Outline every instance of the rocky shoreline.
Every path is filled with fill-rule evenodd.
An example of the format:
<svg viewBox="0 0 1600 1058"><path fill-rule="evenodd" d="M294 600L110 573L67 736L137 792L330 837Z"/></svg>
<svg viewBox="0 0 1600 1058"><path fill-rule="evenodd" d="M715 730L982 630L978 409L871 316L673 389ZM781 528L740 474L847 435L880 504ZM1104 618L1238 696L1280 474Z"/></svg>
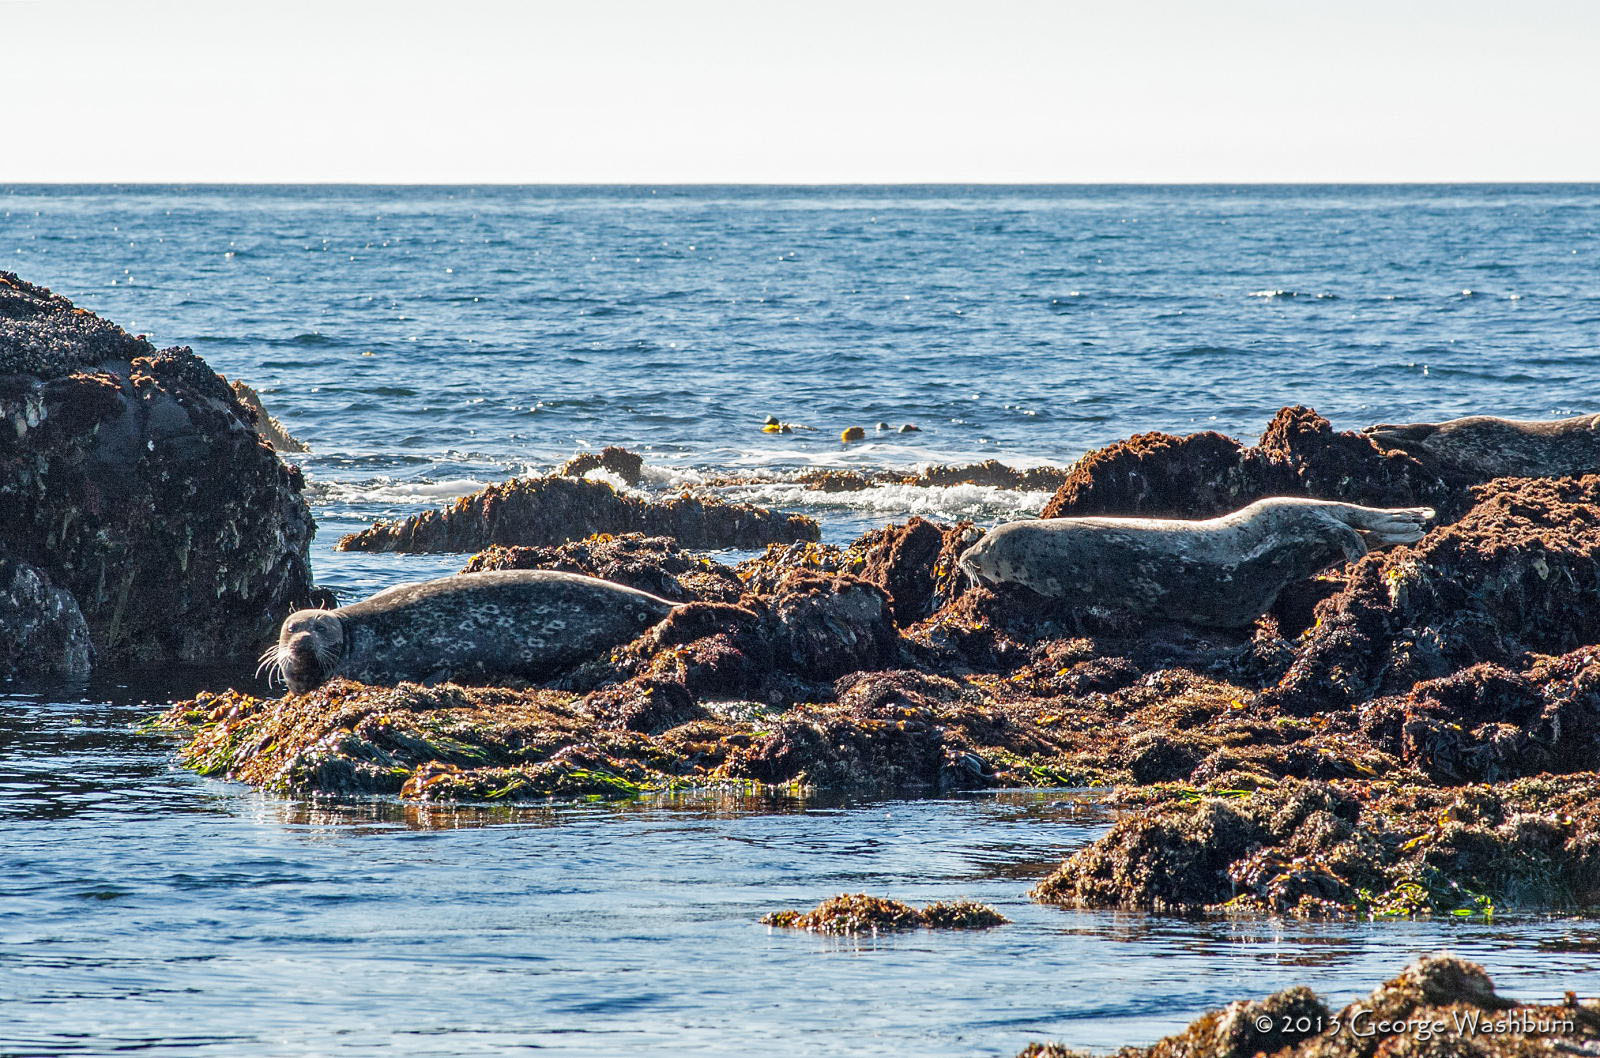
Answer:
<svg viewBox="0 0 1600 1058"><path fill-rule="evenodd" d="M1368 555L1290 584L1253 626L1236 630L1129 617L1110 606L1065 606L1016 585L974 586L956 565L985 529L920 519L875 529L844 546L821 544L812 519L696 495L639 492L643 460L619 447L579 457L550 475L493 485L443 510L373 527L340 542L348 550L461 551L465 571L549 568L615 580L681 604L663 623L540 686L488 676L480 684L380 687L335 680L311 692L268 699L237 688L172 706L163 723L184 733L183 760L198 770L300 795L375 794L427 800L501 800L713 786L927 792L1012 785L1108 788L1122 820L1038 887L1036 898L1078 907L1317 916L1464 913L1600 905L1593 799L1600 787L1600 476L1500 477L1333 426L1309 408L1288 407L1249 446L1217 433L1140 435L1085 455L1067 470L945 466L914 475L822 474L801 483L816 490L967 483L1055 491L1042 514L1209 517L1273 495L1436 509L1439 517L1421 541ZM274 452L267 419L188 349L162 350L8 273L0 274L0 657L7 673L55 675L256 657L287 610L319 601L306 556L313 529L300 472ZM737 565L699 551L768 546Z"/></svg>
<svg viewBox="0 0 1600 1058"><path fill-rule="evenodd" d="M1137 439L1084 457L1050 503L1058 511L1103 510L1114 495L1140 513L1172 513L1181 483L1198 514L1295 485L1313 497L1437 505L1440 522L1416 545L1375 553L1292 586L1251 629L1212 629L1058 606L1020 587L974 588L954 565L983 529L919 520L871 531L846 547L798 542L728 566L660 537L603 535L552 546L492 548L471 558L465 569L558 569L616 580L685 604L657 628L545 686L375 688L341 682L276 701L231 691L174 707L167 722L191 732L184 756L195 768L301 794L370 793L429 799L515 799L577 792L611 794L700 786L890 790L918 793L1003 785L1108 787L1127 817L1035 891L1039 899L1082 907L1315 916L1463 913L1600 905L1600 864L1587 802L1600 790L1600 665L1600 477L1451 479L1360 434L1335 432L1309 409L1285 408L1250 449L1214 435Z"/></svg>

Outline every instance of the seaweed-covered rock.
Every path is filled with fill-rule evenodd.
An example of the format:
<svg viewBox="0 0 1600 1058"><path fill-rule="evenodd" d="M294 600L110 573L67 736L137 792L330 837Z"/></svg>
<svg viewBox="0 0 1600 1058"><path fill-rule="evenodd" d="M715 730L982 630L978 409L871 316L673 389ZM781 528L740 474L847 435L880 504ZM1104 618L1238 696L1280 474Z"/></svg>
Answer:
<svg viewBox="0 0 1600 1058"><path fill-rule="evenodd" d="M1406 692L1417 681L1440 677L1477 662L1514 663L1526 652L1559 653L1600 641L1600 475L1573 479L1502 479L1471 489L1476 502L1459 522L1435 530L1415 546L1367 556L1352 567L1345 589L1316 607L1317 623L1297 646L1295 660L1275 693L1287 709L1312 711L1349 705L1376 694Z"/></svg>
<svg viewBox="0 0 1600 1058"><path fill-rule="evenodd" d="M1071 856L1033 891L1037 900L1079 907L1136 909L1186 913L1202 911L1265 912L1312 917L1477 912L1505 906L1528 908L1585 908L1600 903L1600 775L1589 772L1562 778L1529 778L1496 785L1442 788L1377 783L1324 783L1293 780L1251 791L1197 792L1179 787L1124 792L1122 796L1143 806L1119 820L1105 836Z"/></svg>
<svg viewBox="0 0 1600 1058"><path fill-rule="evenodd" d="M630 586L675 601L737 602L745 587L733 568L681 549L673 539L632 534L600 534L554 547L494 546L472 557L461 573L506 569L545 569L582 574Z"/></svg>
<svg viewBox="0 0 1600 1058"><path fill-rule="evenodd" d="M1431 955L1418 959L1372 993L1333 1013L1306 987L1289 988L1258 1002L1239 1001L1204 1015L1179 1034L1146 1046L1129 1046L1116 1051L1116 1058L1250 1058L1259 1054L1280 1058L1373 1058L1377 1055L1416 1058L1519 1058L1600 1052L1600 1004L1579 1001L1570 992L1564 1004L1548 1006L1524 1005L1499 995L1483 967L1450 955ZM1083 1052L1057 1044L1032 1044L1018 1058L1088 1058Z"/></svg>
<svg viewBox="0 0 1600 1058"><path fill-rule="evenodd" d="M48 576L32 566L0 557L0 677L23 675L52 678L80 678L88 674L93 663L88 626L73 596L52 584Z"/></svg>
<svg viewBox="0 0 1600 1058"><path fill-rule="evenodd" d="M114 668L182 663L219 664L253 659L287 612L313 599L307 548L314 529L298 469L286 466L256 434L251 416L222 379L186 347L160 351L64 299L0 272L0 553L45 572L53 585L71 594L89 629L97 665Z"/></svg>
<svg viewBox="0 0 1600 1058"><path fill-rule="evenodd" d="M1255 446L1246 447L1220 433L1204 432L1181 437L1150 432L1087 454L1074 465L1041 517L1112 515L1205 518L1227 513L1267 496L1296 495L1376 506L1433 506L1446 518L1459 512L1466 496L1463 490L1440 479L1407 454L1382 449L1371 438L1356 433L1334 431L1328 421L1310 409L1294 405L1280 410Z"/></svg>
<svg viewBox="0 0 1600 1058"><path fill-rule="evenodd" d="M896 624L906 626L927 618L969 587L956 562L960 554L983 535L970 521L948 526L914 517L903 526L892 525L865 534L849 547L863 559L858 576L884 589L890 597Z"/></svg>
<svg viewBox="0 0 1600 1058"><path fill-rule="evenodd" d="M796 569L828 573L847 573L879 586L889 595L896 624L904 626L920 621L955 599L968 585L956 562L958 555L983 535L970 521L948 526L915 516L906 523L871 530L844 547L814 543L768 546L764 554L739 564L738 573L750 592L770 592L789 572Z"/></svg>
<svg viewBox="0 0 1600 1058"><path fill-rule="evenodd" d="M599 454L587 452L580 453L563 463L555 472L556 476L583 477L593 471L599 470L615 476L629 486L636 486L643 480L643 457L619 446L605 446Z"/></svg>
<svg viewBox="0 0 1600 1058"><path fill-rule="evenodd" d="M601 533L632 533L672 537L683 547L703 549L733 548L751 549L775 542L786 543L819 539L818 525L812 519L753 506L680 496L656 500L618 492L607 482L553 475L541 478L520 478L493 485L456 501L450 508L424 512L399 521L383 521L341 539L336 548L348 551L433 552L475 552L491 546L551 546Z"/></svg>
<svg viewBox="0 0 1600 1058"><path fill-rule="evenodd" d="M828 575L797 569L788 571L767 594L743 596L738 605L706 602L683 607L633 642L568 677L564 685L584 689L665 681L681 684L694 699L739 697L778 702L825 697L833 680L850 673L883 668L899 660L900 641L890 615L887 597L878 587L847 575Z"/></svg>
<svg viewBox="0 0 1600 1058"><path fill-rule="evenodd" d="M374 687L336 679L311 692L267 700L236 692L206 695L171 707L163 722L188 736L179 755L193 769L292 793L383 793L429 800L504 800L580 793L625 795L690 786L740 789L814 787L926 792L1028 782L1030 755L1050 752L1048 739L1027 719L1004 720L986 712L955 682L906 671L855 675L835 690L838 701L771 708L758 702L692 700L679 682L647 675L584 694L554 689L441 686Z"/></svg>
<svg viewBox="0 0 1600 1058"><path fill-rule="evenodd" d="M760 922L770 926L836 935L895 931L925 927L939 929L982 929L1005 924L1010 921L990 906L970 901L935 902L920 909L899 901L862 894L841 894L823 902L809 912L785 911L773 912L763 916Z"/></svg>
<svg viewBox="0 0 1600 1058"><path fill-rule="evenodd" d="M1243 468L1244 447L1230 437L1211 431L1180 437L1157 432L1144 433L1087 454L1070 468L1068 476L1041 513L1044 518L1097 515L1207 517L1237 509L1261 496L1255 495L1256 486Z"/></svg>

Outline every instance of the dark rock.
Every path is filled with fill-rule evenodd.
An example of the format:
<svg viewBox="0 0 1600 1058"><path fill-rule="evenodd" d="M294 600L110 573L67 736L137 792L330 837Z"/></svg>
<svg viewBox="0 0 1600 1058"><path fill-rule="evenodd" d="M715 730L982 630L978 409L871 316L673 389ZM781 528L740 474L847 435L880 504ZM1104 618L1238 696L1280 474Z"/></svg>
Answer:
<svg viewBox="0 0 1600 1058"><path fill-rule="evenodd" d="M1438 478L1408 454L1381 449L1371 438L1356 433L1334 431L1328 421L1306 407L1282 408L1253 448L1213 431L1179 437L1160 433L1145 433L1083 456L1041 514L1045 518L1098 515L1206 518L1230 512L1269 496L1296 495L1383 507L1434 506L1446 520L1460 512L1468 502L1465 491Z"/></svg>
<svg viewBox="0 0 1600 1058"><path fill-rule="evenodd" d="M490 486L458 501L449 508L424 512L400 521L384 521L339 540L338 550L406 552L475 552L491 546L551 546L601 533L637 533L674 538L681 547L704 549L753 549L771 543L816 540L820 532L812 519L757 507L682 496L653 500L621 494L604 482L560 476L516 479Z"/></svg>
<svg viewBox="0 0 1600 1058"><path fill-rule="evenodd" d="M307 547L314 529L298 469L286 466L256 434L250 413L217 375L187 348L158 351L107 322L7 273L0 273L0 553L37 568L74 598L90 631L97 665L113 668L187 663L217 665L253 659L287 613L312 597Z"/></svg>
<svg viewBox="0 0 1600 1058"><path fill-rule="evenodd" d="M1457 523L1435 530L1416 545L1365 557L1353 566L1344 589L1316 607L1316 624L1297 647L1295 661L1274 693L1284 707L1303 712L1351 705L1375 694L1402 693L1419 681L1437 678L1480 662L1513 663L1526 652L1561 653L1600 641L1600 475L1574 479L1502 479L1470 490L1477 503Z"/></svg>
<svg viewBox="0 0 1600 1058"><path fill-rule="evenodd" d="M47 678L81 678L89 674L93 662L89 630L75 599L66 591L52 585L48 576L34 567L0 557L0 677L19 675Z"/></svg>
<svg viewBox="0 0 1600 1058"><path fill-rule="evenodd" d="M850 545L849 551L862 559L856 574L886 590L891 600L896 623L904 627L929 617L969 587L955 560L983 535L970 521L948 526L915 517L902 526L893 525L869 532Z"/></svg>
<svg viewBox="0 0 1600 1058"><path fill-rule="evenodd" d="M555 476L582 477L593 470L600 469L615 475L629 486L637 486L643 478L643 457L619 446L607 446L598 454L583 452L564 462L555 472Z"/></svg>

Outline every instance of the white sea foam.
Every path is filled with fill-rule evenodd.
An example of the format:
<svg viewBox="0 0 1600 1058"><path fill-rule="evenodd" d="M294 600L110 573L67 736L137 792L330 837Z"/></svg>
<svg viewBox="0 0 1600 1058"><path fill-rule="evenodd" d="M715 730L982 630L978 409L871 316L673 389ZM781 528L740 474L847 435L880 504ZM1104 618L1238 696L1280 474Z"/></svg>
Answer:
<svg viewBox="0 0 1600 1058"><path fill-rule="evenodd" d="M381 477L364 481L308 481L307 495L313 502L373 505L421 504L434 505L478 491L491 483L471 478L455 478L440 480L399 480Z"/></svg>
<svg viewBox="0 0 1600 1058"><path fill-rule="evenodd" d="M880 485L854 491L824 492L790 482L771 482L717 489L716 494L728 500L788 510L820 513L847 512L872 515L888 521L920 516L941 520L1003 521L1037 516L1053 494L1047 491L1004 490L992 486L969 484L930 486L895 484Z"/></svg>

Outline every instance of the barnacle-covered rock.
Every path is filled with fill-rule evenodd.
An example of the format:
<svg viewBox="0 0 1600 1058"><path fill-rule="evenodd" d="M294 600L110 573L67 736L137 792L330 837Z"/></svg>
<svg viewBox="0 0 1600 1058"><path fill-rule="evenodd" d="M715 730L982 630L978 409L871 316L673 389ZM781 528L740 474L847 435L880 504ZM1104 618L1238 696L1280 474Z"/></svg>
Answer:
<svg viewBox="0 0 1600 1058"><path fill-rule="evenodd" d="M48 678L81 678L89 673L93 662L88 626L73 596L52 584L47 574L29 565L0 557L0 677L19 675Z"/></svg>
<svg viewBox="0 0 1600 1058"><path fill-rule="evenodd" d="M187 663L218 665L252 659L287 612L313 599L307 548L314 529L299 470L285 465L256 433L251 414L216 373L186 347L156 351L148 342L9 273L0 273L0 554L36 568L73 598L88 628L97 665L112 668ZM53 659L23 659L23 669L51 669Z"/></svg>

